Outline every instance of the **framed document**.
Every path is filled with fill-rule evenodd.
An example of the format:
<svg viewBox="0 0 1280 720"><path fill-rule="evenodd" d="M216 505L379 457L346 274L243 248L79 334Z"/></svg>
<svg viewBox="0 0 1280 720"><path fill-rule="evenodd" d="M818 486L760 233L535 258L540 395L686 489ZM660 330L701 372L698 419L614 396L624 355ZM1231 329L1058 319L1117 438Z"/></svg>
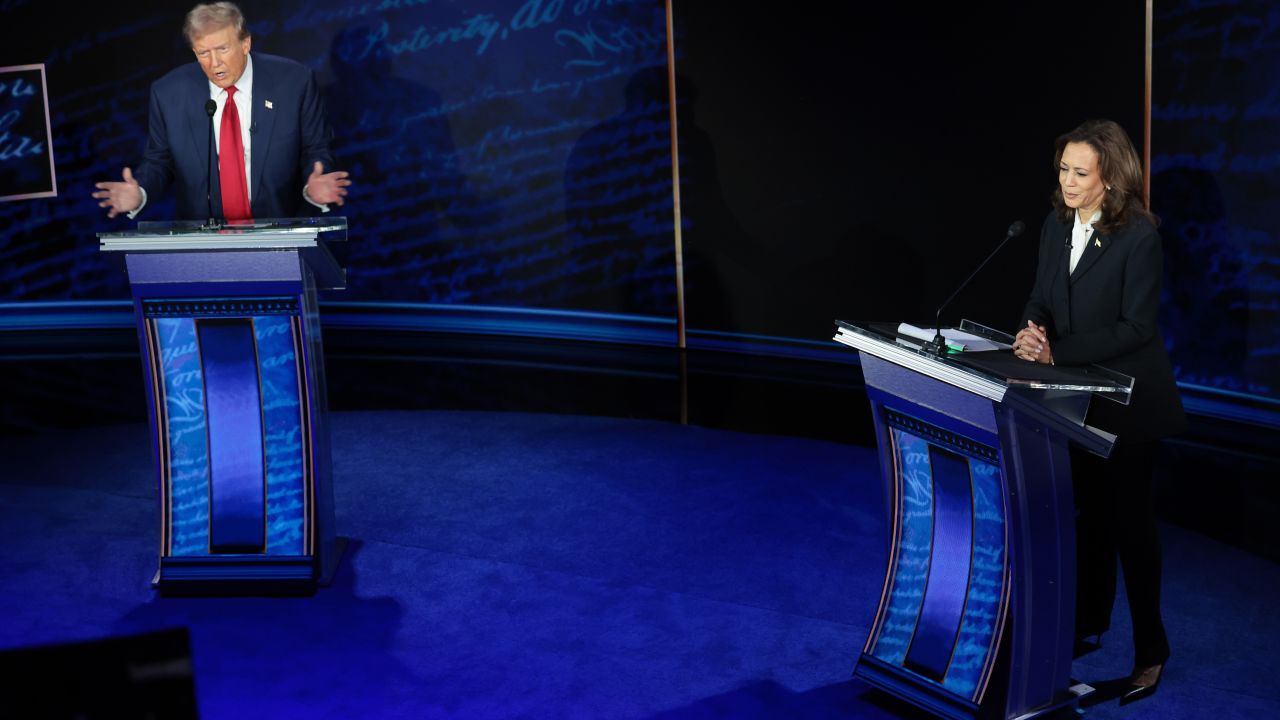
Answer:
<svg viewBox="0 0 1280 720"><path fill-rule="evenodd" d="M44 64L0 67L0 201L5 201L56 196L57 192Z"/></svg>

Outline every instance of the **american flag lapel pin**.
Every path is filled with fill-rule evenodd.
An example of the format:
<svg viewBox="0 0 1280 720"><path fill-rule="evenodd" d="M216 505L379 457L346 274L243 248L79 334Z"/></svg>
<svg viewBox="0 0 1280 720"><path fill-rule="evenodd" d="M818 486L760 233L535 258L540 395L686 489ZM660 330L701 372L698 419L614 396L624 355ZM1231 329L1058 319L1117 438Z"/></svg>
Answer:
<svg viewBox="0 0 1280 720"><path fill-rule="evenodd" d="M265 107L268 109L273 109L273 103L269 100L265 100Z"/></svg>

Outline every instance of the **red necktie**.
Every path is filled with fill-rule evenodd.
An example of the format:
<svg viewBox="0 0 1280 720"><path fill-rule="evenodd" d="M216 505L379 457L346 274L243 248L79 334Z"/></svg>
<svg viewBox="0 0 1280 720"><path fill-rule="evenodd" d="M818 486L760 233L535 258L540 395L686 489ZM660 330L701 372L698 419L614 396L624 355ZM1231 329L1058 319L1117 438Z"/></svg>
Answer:
<svg viewBox="0 0 1280 720"><path fill-rule="evenodd" d="M219 167L224 215L227 221L252 220L248 194L244 160L245 155L238 112L234 99L237 88L232 86L226 89L228 94L221 119L220 136Z"/></svg>

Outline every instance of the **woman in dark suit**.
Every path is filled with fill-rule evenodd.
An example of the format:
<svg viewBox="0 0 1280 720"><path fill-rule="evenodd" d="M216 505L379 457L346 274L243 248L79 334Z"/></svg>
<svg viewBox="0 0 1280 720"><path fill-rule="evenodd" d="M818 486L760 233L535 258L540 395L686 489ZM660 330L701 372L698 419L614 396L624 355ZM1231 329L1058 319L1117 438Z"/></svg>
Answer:
<svg viewBox="0 0 1280 720"><path fill-rule="evenodd" d="M1109 460L1078 451L1071 453L1078 508L1078 579L1076 632L1077 644L1108 629L1116 591L1116 557L1121 562L1133 625L1135 662L1123 703L1154 694L1170 651L1160 612L1161 552L1152 499L1152 474L1157 440L1183 431L1186 421L1157 321L1162 277L1162 247L1156 219L1142 204L1142 166L1132 143L1120 125L1106 120L1087 122L1056 140L1059 187L1052 195L1053 208L1042 226L1036 280L1014 343L1014 354L1028 361L1069 365L1099 364L1136 378L1129 405L1095 397L1088 413L1089 424L1119 436Z"/></svg>

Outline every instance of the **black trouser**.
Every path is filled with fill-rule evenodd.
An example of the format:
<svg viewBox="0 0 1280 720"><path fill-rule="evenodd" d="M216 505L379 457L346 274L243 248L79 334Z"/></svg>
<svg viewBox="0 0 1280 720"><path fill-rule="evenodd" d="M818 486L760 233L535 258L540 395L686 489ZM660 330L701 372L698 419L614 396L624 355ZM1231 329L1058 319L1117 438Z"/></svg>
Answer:
<svg viewBox="0 0 1280 720"><path fill-rule="evenodd" d="M1161 550L1155 516L1152 483L1156 442L1126 445L1121 441L1107 460L1081 451L1072 450L1073 478L1077 509L1077 591L1076 638L1087 637L1108 629L1116 592L1117 555L1123 572L1134 633L1135 668L1163 663L1170 653L1160 609Z"/></svg>

